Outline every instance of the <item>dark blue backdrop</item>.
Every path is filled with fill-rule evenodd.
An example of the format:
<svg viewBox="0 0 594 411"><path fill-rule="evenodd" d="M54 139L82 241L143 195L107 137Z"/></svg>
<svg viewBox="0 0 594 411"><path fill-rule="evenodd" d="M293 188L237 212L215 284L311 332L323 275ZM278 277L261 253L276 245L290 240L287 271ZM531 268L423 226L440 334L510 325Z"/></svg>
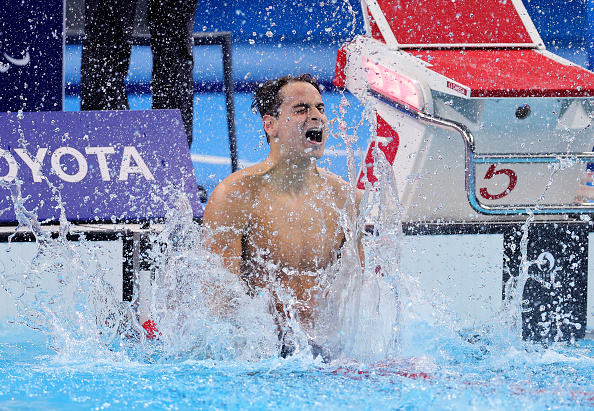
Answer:
<svg viewBox="0 0 594 411"><path fill-rule="evenodd" d="M289 42L339 44L364 31L359 0L323 0L311 1L295 0L283 2L244 0L223 2L215 0L201 0L195 23L195 31L232 31L236 42L246 42L253 41L270 43ZM588 0L524 0L524 4L545 42L550 43L554 41L566 46L571 42L576 43L585 41L588 30Z"/></svg>
<svg viewBox="0 0 594 411"><path fill-rule="evenodd" d="M62 74L63 58L63 0L3 0L0 15L0 112L21 110L26 111L42 111L63 110L63 78Z"/></svg>

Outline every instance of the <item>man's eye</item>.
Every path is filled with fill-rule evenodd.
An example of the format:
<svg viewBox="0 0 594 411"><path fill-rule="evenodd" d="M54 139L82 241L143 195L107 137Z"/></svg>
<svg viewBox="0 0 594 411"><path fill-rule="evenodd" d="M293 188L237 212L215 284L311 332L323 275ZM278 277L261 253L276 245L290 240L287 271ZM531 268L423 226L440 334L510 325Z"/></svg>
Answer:
<svg viewBox="0 0 594 411"><path fill-rule="evenodd" d="M296 110L296 113L299 114L303 114L307 113L308 109L304 108L303 108Z"/></svg>
<svg viewBox="0 0 594 411"><path fill-rule="evenodd" d="M318 107L318 111L323 114L325 111L325 107Z"/></svg>

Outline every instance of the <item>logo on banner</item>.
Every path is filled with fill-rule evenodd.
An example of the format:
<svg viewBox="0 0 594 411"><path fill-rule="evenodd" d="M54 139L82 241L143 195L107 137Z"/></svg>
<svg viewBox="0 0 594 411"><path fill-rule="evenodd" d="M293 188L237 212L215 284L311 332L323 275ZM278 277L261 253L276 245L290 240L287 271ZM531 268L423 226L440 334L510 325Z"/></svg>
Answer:
<svg viewBox="0 0 594 411"><path fill-rule="evenodd" d="M113 110L111 111L0 113L0 185L4 187L0 196L0 210L12 210L12 198L6 189L19 181L22 197L28 208L34 211L39 221L54 221L61 218L62 210L67 220L80 222L129 221L164 218L174 199L162 194L185 193L195 216L200 218L202 211L188 146L179 110ZM0 213L0 223L14 223L16 216L10 212ZM63 206L58 209L56 202Z"/></svg>
<svg viewBox="0 0 594 411"><path fill-rule="evenodd" d="M95 162L99 169L103 181L111 181L111 175L107 158L116 154L114 147L87 147L84 154L72 147L58 147L49 157L49 162L53 171L61 180L71 183L76 183L81 181L87 176L90 162ZM119 167L117 174L117 180L126 182L131 174L139 174L147 180L154 180L153 174L135 146L125 146L120 156L116 156ZM43 167L47 164L48 148L40 147L33 158L26 150L19 148L13 150L31 172L34 183L41 183L43 179ZM9 151L0 149L0 159L6 163L8 171L4 175L0 175L0 180L7 182L15 181L19 169L19 165L16 159ZM63 163L63 159L73 161L77 164L76 170L73 174Z"/></svg>
<svg viewBox="0 0 594 411"><path fill-rule="evenodd" d="M531 274L531 278L532 278L542 283L554 284L558 272L562 270L562 267L556 266L556 261L553 255L549 252L542 252L538 257L534 263L537 268L537 272Z"/></svg>
<svg viewBox="0 0 594 411"><path fill-rule="evenodd" d="M6 53L3 53L5 59L11 64L6 63L0 63L0 72L3 73L7 72L10 68L10 64L17 66L21 66L19 67L26 66L30 61L30 55L28 51L26 51L24 57L19 59L11 56Z"/></svg>

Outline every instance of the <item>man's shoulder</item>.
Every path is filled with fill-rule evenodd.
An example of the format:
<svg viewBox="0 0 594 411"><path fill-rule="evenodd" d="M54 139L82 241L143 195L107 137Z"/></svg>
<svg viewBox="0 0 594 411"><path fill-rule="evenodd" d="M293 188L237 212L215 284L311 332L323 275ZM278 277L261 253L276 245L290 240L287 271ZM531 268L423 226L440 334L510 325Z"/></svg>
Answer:
<svg viewBox="0 0 594 411"><path fill-rule="evenodd" d="M224 195L248 193L258 186L264 173L260 164L258 164L237 171L231 174L218 184L213 193L217 192L226 194Z"/></svg>
<svg viewBox="0 0 594 411"><path fill-rule="evenodd" d="M348 185L348 183L340 176L324 168L319 168L319 172L321 177L325 179L331 184L337 188L343 189L346 190Z"/></svg>
<svg viewBox="0 0 594 411"><path fill-rule="evenodd" d="M248 216L253 203L258 184L257 182L260 168L256 165L245 169L239 170L230 175L217 185L211 194L205 210L204 217L205 222L213 226L215 221L219 224L236 226L241 224Z"/></svg>
<svg viewBox="0 0 594 411"><path fill-rule="evenodd" d="M327 180L334 189L337 195L345 198L350 189L355 189L356 201L358 205L362 198L363 193L360 189L356 188L351 188L350 183L345 180L340 176L333 173L326 169L320 168L320 175Z"/></svg>

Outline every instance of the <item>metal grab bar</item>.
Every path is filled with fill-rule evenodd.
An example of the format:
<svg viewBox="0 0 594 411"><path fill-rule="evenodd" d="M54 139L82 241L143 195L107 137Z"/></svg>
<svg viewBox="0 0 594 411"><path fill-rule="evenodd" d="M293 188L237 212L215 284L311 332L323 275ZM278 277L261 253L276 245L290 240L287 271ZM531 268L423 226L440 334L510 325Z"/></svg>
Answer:
<svg viewBox="0 0 594 411"><path fill-rule="evenodd" d="M516 215L532 213L537 214L575 214L594 213L594 203L556 204L519 204L485 205L476 195L476 165L492 163L512 163L521 164L538 163L542 164L585 163L594 162L594 152L568 153L528 153L520 155L516 153L508 153L476 154L475 149L475 140L473 134L464 124L423 113L414 109L407 105L383 95L369 90L373 95L379 99L424 124L436 126L443 129L454 131L460 134L465 144L465 188L468 200L472 208L480 213L490 215Z"/></svg>

